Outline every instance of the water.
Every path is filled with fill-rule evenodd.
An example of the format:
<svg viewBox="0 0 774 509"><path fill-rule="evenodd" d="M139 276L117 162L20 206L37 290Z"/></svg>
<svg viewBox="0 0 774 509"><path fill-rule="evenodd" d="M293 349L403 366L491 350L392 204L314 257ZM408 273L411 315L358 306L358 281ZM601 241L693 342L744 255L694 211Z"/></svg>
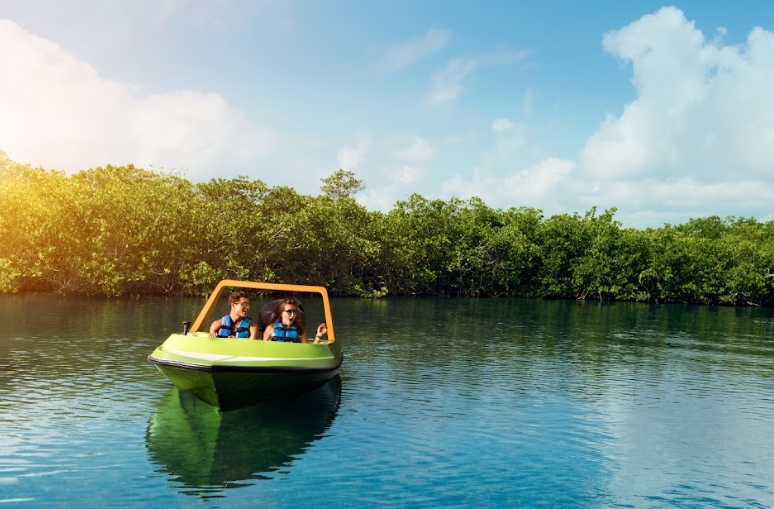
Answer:
<svg viewBox="0 0 774 509"><path fill-rule="evenodd" d="M774 507L774 310L507 300L334 300L335 327L346 357L339 380L298 400L273 402L222 415L185 393L178 393L145 357L185 320L194 318L203 302L196 299L91 300L40 296L0 296L0 475L0 506L7 507L418 507L629 507Z"/></svg>

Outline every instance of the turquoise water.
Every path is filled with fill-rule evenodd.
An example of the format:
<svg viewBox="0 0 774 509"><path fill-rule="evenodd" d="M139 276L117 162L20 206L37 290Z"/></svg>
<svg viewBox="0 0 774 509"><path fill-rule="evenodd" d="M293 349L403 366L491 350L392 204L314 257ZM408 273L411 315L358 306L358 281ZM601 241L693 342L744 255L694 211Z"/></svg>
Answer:
<svg viewBox="0 0 774 509"><path fill-rule="evenodd" d="M507 300L333 300L336 334L342 343L346 357L339 380L295 401L273 402L221 415L188 394L176 392L145 358L169 333L194 316L203 302L192 299L89 300L36 296L0 296L0 452L0 507L552 507L581 508L614 507L774 507L774 310Z"/></svg>

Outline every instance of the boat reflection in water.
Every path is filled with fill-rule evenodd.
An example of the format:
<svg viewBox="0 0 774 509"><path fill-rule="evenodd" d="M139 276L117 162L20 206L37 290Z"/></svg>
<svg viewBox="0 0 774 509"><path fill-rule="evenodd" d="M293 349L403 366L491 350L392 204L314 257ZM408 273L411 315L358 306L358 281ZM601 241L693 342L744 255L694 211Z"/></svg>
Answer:
<svg viewBox="0 0 774 509"><path fill-rule="evenodd" d="M185 492L202 496L217 496L224 489L248 486L253 479L266 479L268 474L290 464L329 428L338 409L341 392L341 378L337 376L324 386L296 399L267 401L244 409L223 413L200 400L188 391L181 392L173 388L166 395L149 422L147 440L150 460L171 476L173 482L181 483Z"/></svg>

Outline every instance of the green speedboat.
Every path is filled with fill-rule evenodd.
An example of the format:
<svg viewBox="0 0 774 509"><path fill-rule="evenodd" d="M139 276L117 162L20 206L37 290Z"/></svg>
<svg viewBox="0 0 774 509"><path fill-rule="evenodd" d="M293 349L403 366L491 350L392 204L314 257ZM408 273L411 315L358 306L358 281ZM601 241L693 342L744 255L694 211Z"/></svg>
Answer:
<svg viewBox="0 0 774 509"><path fill-rule="evenodd" d="M224 280L218 285L194 322L181 333L174 333L147 358L181 391L189 391L202 400L224 411L245 407L267 399L296 396L313 390L325 384L337 375L344 358L336 339L327 291L324 287ZM326 341L318 344L287 343L258 340L210 337L207 330L221 294L225 288L253 289L295 296L317 304L328 329ZM306 314L313 314L308 308ZM254 321L262 325L259 319Z"/></svg>

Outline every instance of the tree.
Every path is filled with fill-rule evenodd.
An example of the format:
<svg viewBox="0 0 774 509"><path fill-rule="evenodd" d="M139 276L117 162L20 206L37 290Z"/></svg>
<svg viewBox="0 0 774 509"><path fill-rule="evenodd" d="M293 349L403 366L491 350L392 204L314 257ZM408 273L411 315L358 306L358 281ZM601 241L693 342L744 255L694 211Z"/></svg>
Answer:
<svg viewBox="0 0 774 509"><path fill-rule="evenodd" d="M323 184L320 189L326 195L335 201L341 198L351 198L354 194L366 188L362 180L357 179L355 173L349 170L345 170L340 168L327 177L322 179Z"/></svg>
<svg viewBox="0 0 774 509"><path fill-rule="evenodd" d="M646 267L645 261L647 254L646 246L642 241L642 234L632 229L622 229L621 224L613 218L617 208L612 208L597 216L594 206L578 224L580 236L586 243L586 248L573 263L573 279L577 299L592 297L600 300L648 300L648 294L642 291L638 279L639 275Z"/></svg>
<svg viewBox="0 0 774 509"><path fill-rule="evenodd" d="M576 213L555 215L540 223L537 233L537 243L539 247L540 262L536 277L536 287L540 296L548 298L576 298L581 295L575 283L576 276L575 267L581 257L589 248L590 240L583 235L587 233L583 228L583 219ZM595 208L587 215L595 213Z"/></svg>
<svg viewBox="0 0 774 509"><path fill-rule="evenodd" d="M0 150L0 172L7 171L10 167L12 163L11 159L8 156L4 151Z"/></svg>

